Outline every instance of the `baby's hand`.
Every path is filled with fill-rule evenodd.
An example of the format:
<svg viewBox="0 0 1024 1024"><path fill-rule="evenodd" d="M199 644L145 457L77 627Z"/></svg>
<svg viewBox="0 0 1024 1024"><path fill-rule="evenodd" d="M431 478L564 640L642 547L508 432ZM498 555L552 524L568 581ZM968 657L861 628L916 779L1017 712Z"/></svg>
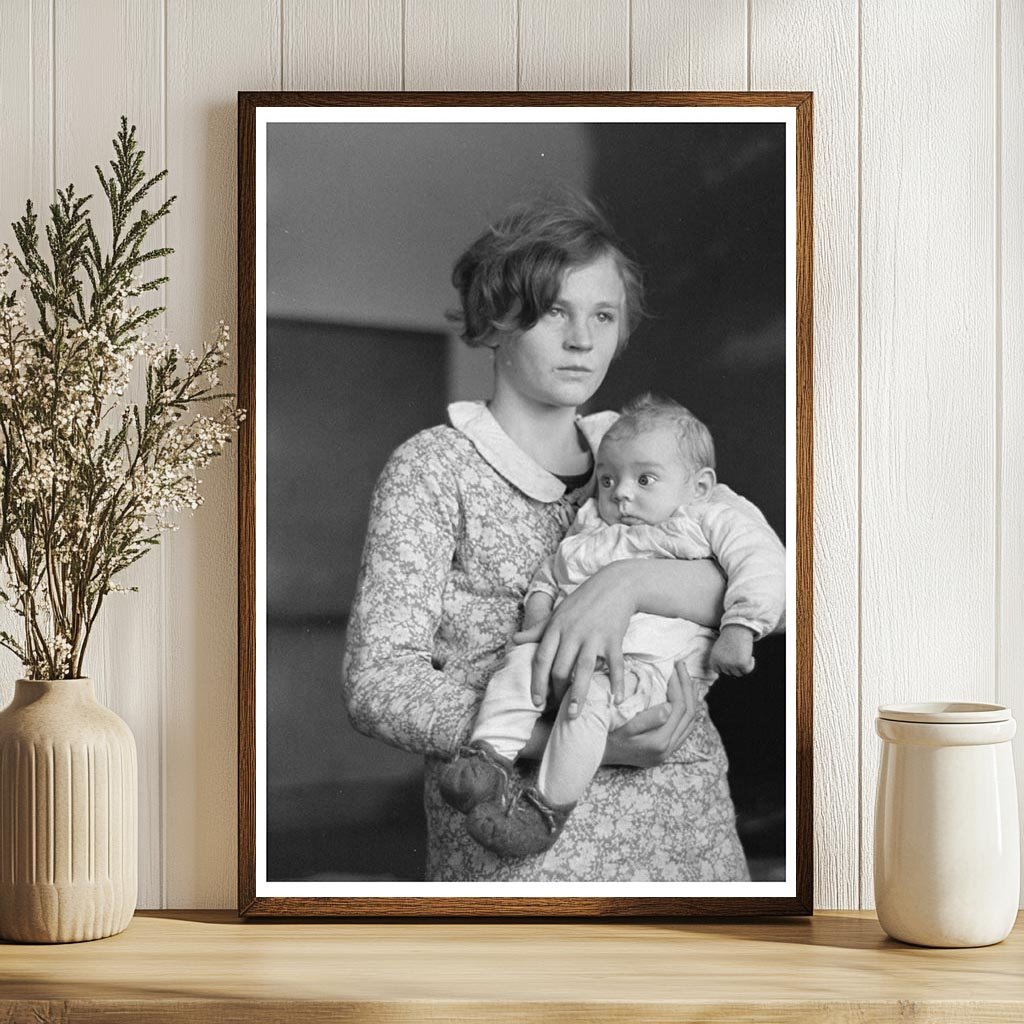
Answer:
<svg viewBox="0 0 1024 1024"><path fill-rule="evenodd" d="M553 609L553 600L545 594L538 593L531 596L525 605L523 622L520 630L513 635L512 639L515 644L538 642L542 636Z"/></svg>
<svg viewBox="0 0 1024 1024"><path fill-rule="evenodd" d="M709 660L710 666L716 673L734 676L741 676L750 673L755 665L753 654L754 632L747 627L740 625L725 625L722 629L712 648Z"/></svg>
<svg viewBox="0 0 1024 1024"><path fill-rule="evenodd" d="M517 645L539 642L544 633L544 631L550 616L544 616L530 621L525 617L521 629L512 635L512 642Z"/></svg>

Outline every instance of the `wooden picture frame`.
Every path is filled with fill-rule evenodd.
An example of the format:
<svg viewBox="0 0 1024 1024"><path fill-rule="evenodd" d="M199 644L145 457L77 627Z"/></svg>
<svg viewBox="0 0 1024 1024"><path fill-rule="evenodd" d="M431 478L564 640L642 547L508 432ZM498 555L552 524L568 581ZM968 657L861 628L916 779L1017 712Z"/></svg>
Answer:
<svg viewBox="0 0 1024 1024"><path fill-rule="evenodd" d="M238 519L239 537L238 900L244 916L427 917L602 917L733 916L812 913L812 98L810 93L242 93L238 97L238 401L248 412L239 437ZM413 280L425 265L435 282L437 227L476 203L478 232L507 205L485 184L451 184L455 171L475 160L491 168L497 135L509 143L504 192L525 192L536 167L590 176L582 189L608 207L607 193L592 181L615 181L623 205L647 203L645 227L627 215L643 246L655 238L673 276L652 276L652 329L662 344L678 320L665 311L677 295L710 296L688 323L716 351L686 373L710 409L735 387L737 409L713 424L720 465L736 463L736 450L749 447L749 477L771 486L783 510L777 529L788 544L788 634L764 641L782 660L771 685L729 680L733 718L773 722L773 834L785 847L758 870L783 872L753 881L541 884L421 881L396 869L385 879L344 866L327 877L323 863L304 860L319 842L330 856L357 845L361 870L408 851L401 839L367 850L367 833L316 817L317 806L365 806L376 782L324 781L313 762L334 757L342 745L340 668L334 638L323 650L317 702L299 709L308 677L292 654L313 648L316 618L303 604L323 573L333 588L334 539L359 533L356 526L334 525L335 534L316 534L330 516L304 507L328 499L344 521L349 500L343 495L309 497L295 476L308 448L322 478L311 491L348 486L326 480L339 460L334 442L352 423L323 427L323 417L360 399L335 393L348 375L378 378L381 389L398 387L381 352L447 352L443 381L419 379L414 390L430 399L439 387L458 398L460 366L442 320L417 314L436 294ZM681 246L675 219L646 195L685 195L696 180L719 182L718 198L688 199L687 245ZM268 645L294 667L268 697ZM736 773L764 740L754 734L727 749ZM448 241L443 276L472 236L467 221ZM268 504L294 516L286 533L268 527ZM647 371L654 389L672 394L672 379L653 364ZM320 539L306 562L282 545ZM267 642L277 593L293 595L274 614L282 632ZM309 779L278 784L271 761ZM270 841L269 814L280 814L285 845ZM417 812L410 797L392 815L399 825ZM667 176L684 150L689 178ZM374 241L385 229L402 242L381 250ZM334 630L342 615L329 604L324 630ZM379 744L359 764L385 757L388 748ZM396 267L385 300L376 287ZM419 234L418 213L436 226ZM687 406L699 405L681 384Z"/></svg>

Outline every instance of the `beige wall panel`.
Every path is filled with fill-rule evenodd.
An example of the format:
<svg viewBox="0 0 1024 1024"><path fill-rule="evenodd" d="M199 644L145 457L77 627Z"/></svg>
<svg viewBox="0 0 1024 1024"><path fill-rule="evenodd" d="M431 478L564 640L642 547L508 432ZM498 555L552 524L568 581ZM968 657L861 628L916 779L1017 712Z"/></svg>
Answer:
<svg viewBox="0 0 1024 1024"><path fill-rule="evenodd" d="M167 621L164 637L168 682L166 741L167 906L230 907L236 902L236 610L237 606L236 445L230 445L227 454L202 473L205 502L167 543ZM178 250L171 262L168 323L171 336L186 348L213 337L219 319L236 322L236 93L240 90L271 90L281 85L280 17L276 0L222 0L214 5L197 0L167 0L167 132L173 190L180 197L168 225L169 242ZM222 376L233 381L234 369L230 366Z"/></svg>
<svg viewBox="0 0 1024 1024"><path fill-rule="evenodd" d="M519 87L523 90L625 90L630 88L629 0L519 0Z"/></svg>
<svg viewBox="0 0 1024 1024"><path fill-rule="evenodd" d="M517 32L515 0L459 0L458 4L446 0L404 0L404 89L436 91L467 90L513 90L517 88Z"/></svg>
<svg viewBox="0 0 1024 1024"><path fill-rule="evenodd" d="M211 335L219 318L235 323L235 94L238 89L306 88L511 89L717 89L751 88L812 88L816 94L816 853L818 906L870 905L872 821L878 747L872 724L877 703L949 695L1024 704L1024 532L1024 199L1024 9L1018 4L862 0L858 37L856 5L816 0L751 0L748 23L744 0L632 0L571 0L217 0L5 0L0 38L0 215L4 240L27 195L48 203L54 181L94 189L93 163L104 160L122 111L136 123L152 169L167 165L178 203L167 224L169 334L186 348ZM129 721L138 738L142 771L141 906L232 907L235 900L236 661L235 449L204 473L205 505L125 580L141 593L112 598L89 662L104 698ZM6 703L19 667L0 653L0 703Z"/></svg>
<svg viewBox="0 0 1024 1024"><path fill-rule="evenodd" d="M283 10L283 88L287 90L400 90L402 85L402 0L285 0Z"/></svg>
<svg viewBox="0 0 1024 1024"><path fill-rule="evenodd" d="M1002 366L998 384L1002 392L1001 455L1001 530L999 646L996 700L1009 705L1024 730L1024 189L1024 3L1001 4L1001 107L999 112L1002 131L999 174L1001 215L998 257L1000 263L1001 305L997 312L1001 329ZM1024 812L1024 738L1014 742L1018 788Z"/></svg>
<svg viewBox="0 0 1024 1024"><path fill-rule="evenodd" d="M872 730L877 704L951 697L990 700L995 692L996 608L996 392L994 184L995 122L994 5L954 2L909 5L899 0L873 0L862 9L862 292L861 458L862 760L862 905L873 905L871 857L879 743Z"/></svg>
<svg viewBox="0 0 1024 1024"><path fill-rule="evenodd" d="M50 0L10 0L3 8L3 25L0 34L0 192L0 242L18 251L10 224L24 214L26 200L31 198L38 213L44 213L52 197L52 43ZM0 707L6 706L13 696L15 680L24 674L20 659L6 648L0 648ZM0 609L0 627L15 636L19 635L21 619L4 609Z"/></svg>
<svg viewBox="0 0 1024 1024"><path fill-rule="evenodd" d="M815 500L814 519L815 633L814 684L815 754L815 904L826 909L858 907L859 835L859 648L857 575L858 567L858 453L857 34L856 7L823 0L754 1L751 22L751 82L754 89L812 90L815 94L814 183L815 281L814 304L815 366Z"/></svg>
<svg viewBox="0 0 1024 1024"><path fill-rule="evenodd" d="M741 90L747 88L748 58L747 33L747 0L632 0L632 73L631 88L639 90ZM787 16L784 12L780 20L785 21Z"/></svg>
<svg viewBox="0 0 1024 1024"><path fill-rule="evenodd" d="M14 247L15 243L10 223L24 213L25 200L31 198L38 209L44 210L52 196L52 44L50 0L7 0L2 9L3 24L0 33L0 138L4 157L0 163L0 242Z"/></svg>
<svg viewBox="0 0 1024 1024"><path fill-rule="evenodd" d="M97 163L108 173L113 141L123 113L138 128L139 146L147 152L146 169L153 174L164 167L163 104L163 14L160 0L109 0L103 4L83 0L59 0L54 6L55 173L58 188L73 182L79 194L93 193L90 209L102 243L110 244L110 211L94 170ZM156 550L125 572L118 582L125 587L138 586L138 593L108 595L86 651L85 672L95 678L98 698L117 712L133 729L139 754L139 906L162 906L164 848L162 811L164 660L160 642L165 620L162 551ZM144 375L140 372L128 396L130 401L145 403ZM164 244L164 227L158 226L151 234L147 248ZM159 293L144 296L147 305L159 305L164 296ZM166 191L158 185L150 207L163 200ZM163 274L162 261L148 270L151 278Z"/></svg>

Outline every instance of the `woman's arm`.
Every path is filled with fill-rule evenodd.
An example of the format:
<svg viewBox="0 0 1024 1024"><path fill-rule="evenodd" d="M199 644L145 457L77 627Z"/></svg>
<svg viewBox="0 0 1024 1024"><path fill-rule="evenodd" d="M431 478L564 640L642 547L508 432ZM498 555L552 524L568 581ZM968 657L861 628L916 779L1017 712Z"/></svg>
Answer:
<svg viewBox="0 0 1024 1024"><path fill-rule="evenodd" d="M721 619L726 582L716 564L710 560L643 559L614 562L601 569L557 606L547 624L528 633L515 634L516 642L540 641L533 665L532 692L536 706L545 705L550 685L559 700L572 682L578 702L582 700L599 657L607 664L614 694L623 693L622 641L632 614L639 612L686 619L715 628Z"/></svg>
<svg viewBox="0 0 1024 1024"><path fill-rule="evenodd" d="M684 618L710 628L717 628L722 616L725 590L725 579L717 564L711 559L679 560L665 559L648 559L613 563L600 571L620 569L610 574L613 581L608 586L628 587L633 595L635 606L633 611L678 618Z"/></svg>
<svg viewBox="0 0 1024 1024"><path fill-rule="evenodd" d="M428 435L418 435L395 452L382 473L373 496L362 567L349 625L344 671L344 694L351 721L360 732L409 751L443 755L454 753L467 737L481 697L454 665L438 666L433 663L434 640L442 610L442 598L459 530L460 514L452 473L444 474L436 447L431 448Z"/></svg>

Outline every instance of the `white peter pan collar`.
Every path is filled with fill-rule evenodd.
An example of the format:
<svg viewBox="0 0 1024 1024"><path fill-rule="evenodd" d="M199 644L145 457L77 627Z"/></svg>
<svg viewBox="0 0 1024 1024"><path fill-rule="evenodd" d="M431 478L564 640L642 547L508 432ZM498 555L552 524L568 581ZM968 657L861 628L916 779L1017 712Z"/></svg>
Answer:
<svg viewBox="0 0 1024 1024"><path fill-rule="evenodd" d="M448 414L451 425L470 439L482 457L514 486L533 499L545 502L558 501L565 493L565 483L535 462L507 435L492 415L484 402L474 401L460 401L448 405ZM600 412L592 415L576 417L576 423L595 455L603 434L619 416L614 412Z"/></svg>

